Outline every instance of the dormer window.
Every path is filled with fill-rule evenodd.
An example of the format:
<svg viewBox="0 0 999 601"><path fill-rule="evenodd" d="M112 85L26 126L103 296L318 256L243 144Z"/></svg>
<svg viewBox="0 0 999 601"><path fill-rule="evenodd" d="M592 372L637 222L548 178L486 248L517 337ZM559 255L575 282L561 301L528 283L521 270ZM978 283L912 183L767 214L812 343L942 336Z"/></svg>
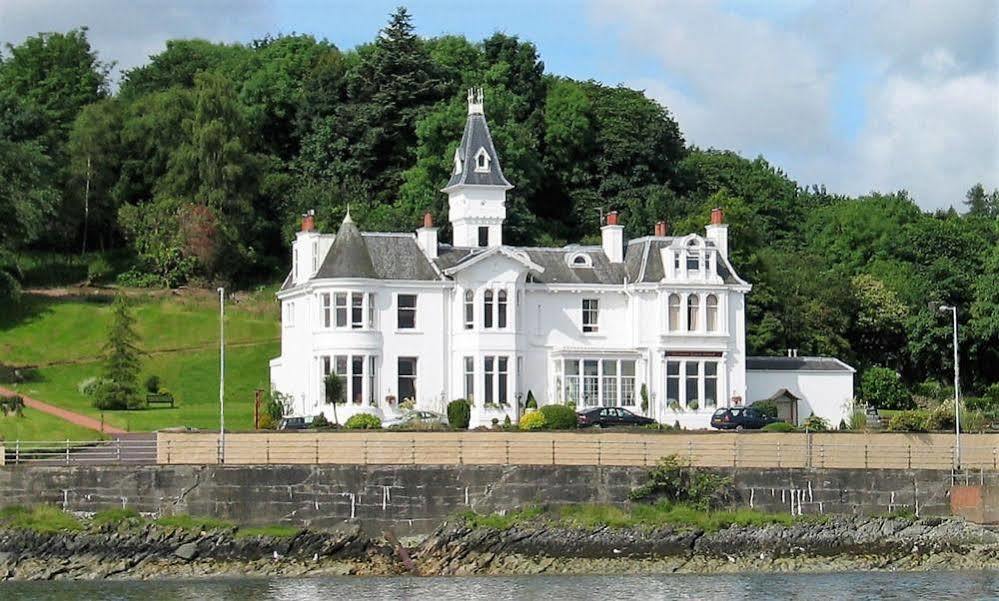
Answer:
<svg viewBox="0 0 999 601"><path fill-rule="evenodd" d="M574 268L592 268L592 259L588 254L582 253L574 253L567 258L567 261L570 266Z"/></svg>
<svg viewBox="0 0 999 601"><path fill-rule="evenodd" d="M475 157L475 172L488 172L490 169L490 163L491 159L484 148L480 148Z"/></svg>

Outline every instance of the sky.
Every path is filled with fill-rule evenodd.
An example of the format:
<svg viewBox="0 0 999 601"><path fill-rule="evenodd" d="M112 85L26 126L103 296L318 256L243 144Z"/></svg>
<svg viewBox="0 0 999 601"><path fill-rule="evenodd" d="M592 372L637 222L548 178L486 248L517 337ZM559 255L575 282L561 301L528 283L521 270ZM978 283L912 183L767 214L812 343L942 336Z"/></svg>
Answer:
<svg viewBox="0 0 999 601"><path fill-rule="evenodd" d="M507 1L403 0L167 0L0 0L0 41L16 43L40 31L62 31L85 24L102 60L116 60L118 73L145 62L148 56L162 50L166 39L197 37L218 41L249 41L269 33L309 33L346 49L372 40L397 4L408 6L419 35L461 34L478 41L498 31L535 43L549 73L639 88L671 110L689 144L729 149L751 158L762 155L802 185L825 185L830 192L853 195L906 189L924 210L959 206L968 188L979 181L989 189L999 187L999 0L511 0Z"/></svg>

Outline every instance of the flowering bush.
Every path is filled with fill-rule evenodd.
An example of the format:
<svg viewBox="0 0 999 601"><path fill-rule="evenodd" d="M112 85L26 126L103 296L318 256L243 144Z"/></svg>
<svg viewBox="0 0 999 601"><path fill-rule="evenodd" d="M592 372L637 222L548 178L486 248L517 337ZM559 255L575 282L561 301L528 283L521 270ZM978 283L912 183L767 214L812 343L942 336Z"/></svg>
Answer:
<svg viewBox="0 0 999 601"><path fill-rule="evenodd" d="M522 430L542 430L546 428L547 422L544 414L539 411L524 415L519 422L519 428Z"/></svg>

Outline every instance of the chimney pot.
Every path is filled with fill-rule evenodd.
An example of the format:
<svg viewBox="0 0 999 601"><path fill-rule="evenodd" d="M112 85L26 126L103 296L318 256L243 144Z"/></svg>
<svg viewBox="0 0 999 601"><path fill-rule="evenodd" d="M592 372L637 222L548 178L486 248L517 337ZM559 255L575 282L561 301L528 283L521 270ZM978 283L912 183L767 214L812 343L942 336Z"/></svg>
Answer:
<svg viewBox="0 0 999 601"><path fill-rule="evenodd" d="M618 225L619 215L617 211L611 211L606 218L606 225Z"/></svg>
<svg viewBox="0 0 999 601"><path fill-rule="evenodd" d="M433 218L431 212L426 212L423 218L423 227L428 228L433 227Z"/></svg>
<svg viewBox="0 0 999 601"><path fill-rule="evenodd" d="M315 210L309 210L308 212L302 215L301 228L301 232L312 232L316 230L315 223Z"/></svg>
<svg viewBox="0 0 999 601"><path fill-rule="evenodd" d="M711 213L711 225L719 225L724 223L724 211L720 208L714 208Z"/></svg>

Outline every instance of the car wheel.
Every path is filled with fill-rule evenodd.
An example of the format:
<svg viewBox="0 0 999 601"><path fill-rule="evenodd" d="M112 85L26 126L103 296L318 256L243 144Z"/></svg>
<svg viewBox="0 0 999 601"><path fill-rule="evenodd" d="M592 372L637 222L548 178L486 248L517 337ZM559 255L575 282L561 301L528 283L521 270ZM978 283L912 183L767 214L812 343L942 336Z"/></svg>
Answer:
<svg viewBox="0 0 999 601"><path fill-rule="evenodd" d="M740 424L735 427L736 432L740 432L744 430L744 426Z"/></svg>

